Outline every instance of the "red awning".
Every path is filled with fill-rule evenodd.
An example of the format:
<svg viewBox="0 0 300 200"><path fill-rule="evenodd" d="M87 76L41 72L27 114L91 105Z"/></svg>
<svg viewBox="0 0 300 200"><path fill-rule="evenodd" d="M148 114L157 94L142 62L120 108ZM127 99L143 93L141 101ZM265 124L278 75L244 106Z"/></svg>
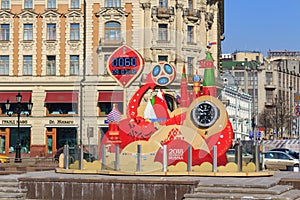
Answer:
<svg viewBox="0 0 300 200"><path fill-rule="evenodd" d="M73 92L47 92L46 94L45 103L73 103L78 102L78 92L77 92L71 91Z"/></svg>
<svg viewBox="0 0 300 200"><path fill-rule="evenodd" d="M19 93L17 92L0 92L0 102L2 103L7 102L8 99L10 103L15 103L17 102L16 97L16 95ZM31 96L32 92L20 92L21 96L22 94L22 98L21 102L29 102L31 100Z"/></svg>
<svg viewBox="0 0 300 200"><path fill-rule="evenodd" d="M123 102L123 91L99 91L98 102Z"/></svg>

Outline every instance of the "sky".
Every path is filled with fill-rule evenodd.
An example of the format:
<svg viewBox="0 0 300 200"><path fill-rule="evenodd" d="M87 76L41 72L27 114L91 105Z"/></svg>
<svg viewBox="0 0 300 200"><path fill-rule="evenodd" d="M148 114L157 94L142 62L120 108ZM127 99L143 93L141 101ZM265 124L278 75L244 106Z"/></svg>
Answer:
<svg viewBox="0 0 300 200"><path fill-rule="evenodd" d="M258 51L262 52L264 56L267 56L267 52L277 50L300 51L300 0L225 0L224 12L225 28L224 32L225 39L222 43L222 53L232 53L237 50L240 51Z"/></svg>

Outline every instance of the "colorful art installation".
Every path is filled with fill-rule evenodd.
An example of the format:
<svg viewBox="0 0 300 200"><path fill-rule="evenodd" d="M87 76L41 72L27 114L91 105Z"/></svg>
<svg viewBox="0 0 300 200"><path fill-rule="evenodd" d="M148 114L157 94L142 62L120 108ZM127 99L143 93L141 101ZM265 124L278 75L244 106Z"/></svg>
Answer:
<svg viewBox="0 0 300 200"><path fill-rule="evenodd" d="M226 154L227 150L231 147L233 139L233 131L225 108L221 101L216 98L216 88L214 84L214 70L212 57L208 51L206 58L200 61L200 68L204 68L204 79L202 82L197 70L194 76L192 89L189 90L184 66L182 76L180 87L180 97L174 95L165 91L166 87L171 85L176 76L175 68L170 63L164 62L160 62L155 65L150 73L148 74L144 83L135 93L128 102L126 116L121 116L116 106L108 116L109 125L109 129L102 139L100 144L106 146L105 161L107 166L112 166L114 162L116 151L119 151L120 163L120 170L127 171L135 171L136 167L137 146L140 147L142 158L142 171L152 171L161 169L164 161L164 147L167 147L167 165L176 167L183 163L191 162L192 166L199 166L204 163L213 163L213 147L217 146L217 165L222 166L227 164ZM118 72L119 80L127 80L127 77L120 77ZM100 156L103 153L100 148ZM189 153L192 157L189 161ZM114 60L110 62L118 62Z"/></svg>

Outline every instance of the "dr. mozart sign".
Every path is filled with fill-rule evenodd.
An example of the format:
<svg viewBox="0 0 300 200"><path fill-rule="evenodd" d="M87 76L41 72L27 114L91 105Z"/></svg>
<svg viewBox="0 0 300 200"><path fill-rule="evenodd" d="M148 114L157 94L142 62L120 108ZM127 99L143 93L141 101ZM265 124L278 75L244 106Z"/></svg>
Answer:
<svg viewBox="0 0 300 200"><path fill-rule="evenodd" d="M64 125L70 125L74 124L74 121L72 120L49 120L49 124Z"/></svg>
<svg viewBox="0 0 300 200"><path fill-rule="evenodd" d="M113 53L109 58L107 62L107 70L111 77L112 77L124 88L128 87L140 74L142 72L144 65L144 61L141 55L136 51L130 47L126 45L123 45L113 52Z"/></svg>

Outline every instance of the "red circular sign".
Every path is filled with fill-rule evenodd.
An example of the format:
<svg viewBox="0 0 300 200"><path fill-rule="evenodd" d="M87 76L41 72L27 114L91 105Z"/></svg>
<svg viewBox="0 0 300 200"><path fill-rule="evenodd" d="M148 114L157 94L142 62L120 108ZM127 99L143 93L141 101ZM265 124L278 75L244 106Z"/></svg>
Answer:
<svg viewBox="0 0 300 200"><path fill-rule="evenodd" d="M139 76L143 69L144 65L144 61L141 55L136 51L130 47L126 45L123 45L113 52L113 53L109 58L107 62L107 69L110 75L111 76L123 87L127 87Z"/></svg>

